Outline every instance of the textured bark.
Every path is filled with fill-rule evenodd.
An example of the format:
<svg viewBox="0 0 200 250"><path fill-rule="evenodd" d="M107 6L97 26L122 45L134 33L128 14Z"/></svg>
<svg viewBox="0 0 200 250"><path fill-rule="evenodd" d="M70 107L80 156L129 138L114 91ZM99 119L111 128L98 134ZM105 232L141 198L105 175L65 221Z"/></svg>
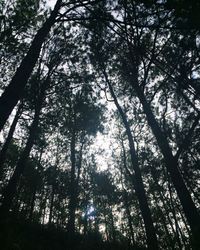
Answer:
<svg viewBox="0 0 200 250"><path fill-rule="evenodd" d="M24 89L31 74L38 59L42 45L46 38L51 28L55 22L57 16L59 11L62 0L57 0L57 2L50 16L39 30L33 40L28 52L22 61L11 81L0 98L0 131L1 131L10 114L19 100L21 99L24 91Z"/></svg>
<svg viewBox="0 0 200 250"><path fill-rule="evenodd" d="M158 249L158 245L157 238L156 234L151 215L150 209L148 205L147 199L143 183L141 173L139 166L137 154L135 148L132 134L126 117L120 105L119 104L112 87L105 71L104 70L104 75L106 79L106 81L109 87L111 95L117 108L125 127L129 143L130 153L132 165L133 168L135 173L133 182L135 191L139 202L139 206L141 211L144 222L147 239L147 245L149 250L154 250Z"/></svg>

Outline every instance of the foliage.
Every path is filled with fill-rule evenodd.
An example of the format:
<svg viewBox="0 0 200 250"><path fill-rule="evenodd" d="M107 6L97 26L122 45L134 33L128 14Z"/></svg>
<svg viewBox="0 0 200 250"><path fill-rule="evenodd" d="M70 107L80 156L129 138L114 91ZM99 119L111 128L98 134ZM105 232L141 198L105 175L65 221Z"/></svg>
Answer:
<svg viewBox="0 0 200 250"><path fill-rule="evenodd" d="M156 247L160 249L199 249L200 222L199 211L200 198L199 193L199 155L200 115L199 104L200 92L199 21L198 16L200 5L198 1L177 1L173 0L159 1L136 0L102 1L57 1L58 11L52 12L45 1L10 0L0 2L0 90L3 94L0 98L0 111L10 108L18 92L20 112L14 124L15 108L4 126L0 140L0 210L1 232L0 239L2 249L72 249L76 250L93 249L146 249L155 250L149 241L148 226L154 231L157 239ZM19 78L15 88L14 83L17 73ZM10 97L6 99L6 92L10 90ZM149 217L143 215L149 208ZM35 64L30 60L35 56ZM24 88L19 87L24 80ZM56 13L53 20L52 13Z"/></svg>

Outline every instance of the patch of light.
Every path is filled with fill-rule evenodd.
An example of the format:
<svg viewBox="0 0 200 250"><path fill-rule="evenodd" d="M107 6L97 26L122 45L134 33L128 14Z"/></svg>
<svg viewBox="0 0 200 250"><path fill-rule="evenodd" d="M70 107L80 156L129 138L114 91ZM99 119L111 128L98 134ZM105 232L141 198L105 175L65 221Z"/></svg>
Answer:
<svg viewBox="0 0 200 250"><path fill-rule="evenodd" d="M48 5L46 6L50 8L53 9L55 5L57 0L48 0L46 4Z"/></svg>
<svg viewBox="0 0 200 250"><path fill-rule="evenodd" d="M93 146L96 152L95 157L97 164L98 168L100 171L104 171L107 170L112 157L111 158L112 152L112 141L109 133L107 134L105 134L97 133L97 135L95 139L95 142Z"/></svg>
<svg viewBox="0 0 200 250"><path fill-rule="evenodd" d="M87 218L91 219L89 220L94 220L94 213L95 209L93 205L90 205L87 209L85 213L82 214L82 217L86 217L84 216L87 215Z"/></svg>
<svg viewBox="0 0 200 250"><path fill-rule="evenodd" d="M196 38L196 45L199 50L200 47L200 35L197 35Z"/></svg>

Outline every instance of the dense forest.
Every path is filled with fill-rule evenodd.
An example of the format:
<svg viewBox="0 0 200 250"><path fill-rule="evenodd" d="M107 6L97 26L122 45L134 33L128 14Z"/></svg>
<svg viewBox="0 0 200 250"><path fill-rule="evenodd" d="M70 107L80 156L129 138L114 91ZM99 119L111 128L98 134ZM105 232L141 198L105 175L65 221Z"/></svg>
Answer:
<svg viewBox="0 0 200 250"><path fill-rule="evenodd" d="M5 250L117 250L200 249L200 85L200 2L195 0L39 0L0 0L0 180L0 249Z"/></svg>

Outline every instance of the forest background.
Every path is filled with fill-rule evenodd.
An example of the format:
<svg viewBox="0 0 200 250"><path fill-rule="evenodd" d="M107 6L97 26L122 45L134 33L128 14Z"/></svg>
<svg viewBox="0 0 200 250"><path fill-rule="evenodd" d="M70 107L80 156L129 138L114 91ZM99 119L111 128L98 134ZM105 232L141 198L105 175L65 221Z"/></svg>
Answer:
<svg viewBox="0 0 200 250"><path fill-rule="evenodd" d="M1 133L0 164L0 237L2 249L124 249L200 249L199 179L200 129L199 123L200 115L200 23L199 19L200 5L199 1L153 0L84 0L80 1L69 0L46 1L42 0L1 0L0 5L0 129Z"/></svg>

